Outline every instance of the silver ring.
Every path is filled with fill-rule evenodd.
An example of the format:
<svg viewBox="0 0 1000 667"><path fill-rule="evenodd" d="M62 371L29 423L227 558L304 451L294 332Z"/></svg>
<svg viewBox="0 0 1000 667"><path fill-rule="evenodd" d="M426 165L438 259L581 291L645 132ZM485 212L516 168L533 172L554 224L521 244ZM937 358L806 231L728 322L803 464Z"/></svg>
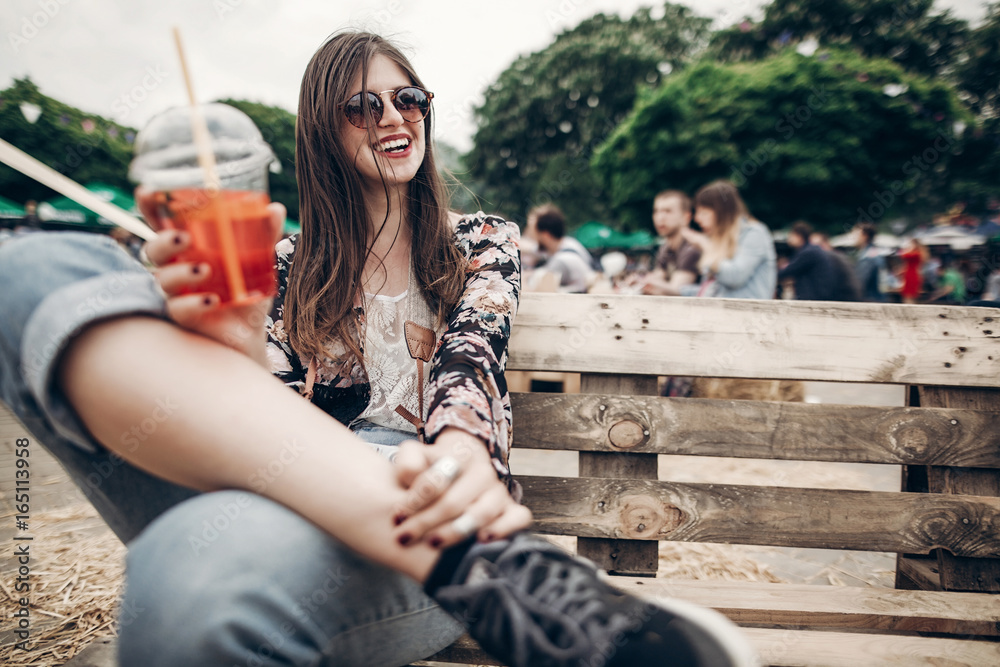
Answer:
<svg viewBox="0 0 1000 667"><path fill-rule="evenodd" d="M451 522L451 527L453 530L464 538L473 535L480 527L479 522L468 513L465 513L460 516Z"/></svg>
<svg viewBox="0 0 1000 667"><path fill-rule="evenodd" d="M443 480L444 487L450 486L462 471L459 462L453 456L444 456L437 461L429 468L428 472L434 476L440 476Z"/></svg>

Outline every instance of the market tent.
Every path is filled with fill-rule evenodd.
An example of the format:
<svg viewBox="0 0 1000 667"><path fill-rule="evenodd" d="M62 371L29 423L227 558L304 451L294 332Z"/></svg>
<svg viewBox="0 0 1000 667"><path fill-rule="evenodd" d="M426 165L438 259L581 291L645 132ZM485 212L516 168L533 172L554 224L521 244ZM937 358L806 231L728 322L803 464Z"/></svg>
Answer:
<svg viewBox="0 0 1000 667"><path fill-rule="evenodd" d="M903 239L892 234L878 233L874 240L875 247L887 252L901 247L905 243ZM835 248L854 248L855 238L853 231L830 238L830 244Z"/></svg>
<svg viewBox="0 0 1000 667"><path fill-rule="evenodd" d="M24 208L13 201L0 196L0 218L23 218L25 213Z"/></svg>
<svg viewBox="0 0 1000 667"><path fill-rule="evenodd" d="M38 207L38 216L44 222L65 223L96 227L112 227L114 224L65 196L61 196L41 203ZM84 186L100 198L130 212L138 214L134 199L131 194L117 187L98 183L94 183Z"/></svg>
<svg viewBox="0 0 1000 667"><path fill-rule="evenodd" d="M967 228L956 226L943 226L934 228L925 232L919 233L915 236L926 246L947 246L955 250L966 250L986 243L986 237L974 233Z"/></svg>

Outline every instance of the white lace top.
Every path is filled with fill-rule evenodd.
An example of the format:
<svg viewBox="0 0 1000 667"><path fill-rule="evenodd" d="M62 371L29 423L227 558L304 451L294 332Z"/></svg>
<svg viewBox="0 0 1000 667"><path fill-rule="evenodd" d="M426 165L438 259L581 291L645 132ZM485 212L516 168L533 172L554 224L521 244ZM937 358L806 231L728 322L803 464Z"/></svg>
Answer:
<svg viewBox="0 0 1000 667"><path fill-rule="evenodd" d="M420 413L417 385L417 361L410 356L404 333L404 322L411 320L423 326L435 329L439 340L443 332L434 327L435 323L423 296L415 285L411 272L408 290L397 296L372 295L365 292L365 323L363 335L364 362L369 377L371 396L368 406L358 417L378 425L416 434L416 427L395 411L400 404L414 416ZM425 413L432 397L426 394L430 364L425 364L422 390L425 394L424 403ZM426 419L427 415L423 414L420 419Z"/></svg>

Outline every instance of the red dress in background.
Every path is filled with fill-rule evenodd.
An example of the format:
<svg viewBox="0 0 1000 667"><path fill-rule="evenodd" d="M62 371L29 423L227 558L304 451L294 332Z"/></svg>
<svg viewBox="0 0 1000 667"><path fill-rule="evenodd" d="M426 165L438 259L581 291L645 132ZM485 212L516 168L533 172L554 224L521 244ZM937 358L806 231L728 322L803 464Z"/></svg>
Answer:
<svg viewBox="0 0 1000 667"><path fill-rule="evenodd" d="M922 252L917 248L913 248L915 249L899 254L904 263L903 283L900 292L901 298L910 298L916 300L922 290L922 277L921 273L922 257Z"/></svg>

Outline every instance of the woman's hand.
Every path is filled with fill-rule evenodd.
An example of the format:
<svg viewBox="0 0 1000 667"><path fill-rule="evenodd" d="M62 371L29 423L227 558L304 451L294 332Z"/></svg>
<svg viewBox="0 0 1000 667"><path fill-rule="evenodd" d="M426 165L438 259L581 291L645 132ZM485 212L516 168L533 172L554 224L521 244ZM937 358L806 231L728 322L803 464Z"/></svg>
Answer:
<svg viewBox="0 0 1000 667"><path fill-rule="evenodd" d="M499 539L530 526L532 518L529 509L516 503L498 477L485 446L481 440L459 429L449 427L439 435L434 445L423 445L414 441L403 443L396 457L397 480L408 492L406 499L396 513L396 538L403 546L423 540L437 549L451 546L474 534L481 542ZM449 456L459 466L454 476L434 465Z"/></svg>
<svg viewBox="0 0 1000 667"><path fill-rule="evenodd" d="M167 315L179 326L208 337L249 356L266 367L264 323L271 307L272 300L263 296L249 303L221 308L219 295L206 292L180 294L183 288L196 288L208 278L211 271L209 264L178 261L178 256L190 247L191 239L187 231L163 230L143 247L145 255L153 266L152 272L167 297ZM271 203L268 207L273 228L275 244L280 238L286 213L283 204Z"/></svg>

